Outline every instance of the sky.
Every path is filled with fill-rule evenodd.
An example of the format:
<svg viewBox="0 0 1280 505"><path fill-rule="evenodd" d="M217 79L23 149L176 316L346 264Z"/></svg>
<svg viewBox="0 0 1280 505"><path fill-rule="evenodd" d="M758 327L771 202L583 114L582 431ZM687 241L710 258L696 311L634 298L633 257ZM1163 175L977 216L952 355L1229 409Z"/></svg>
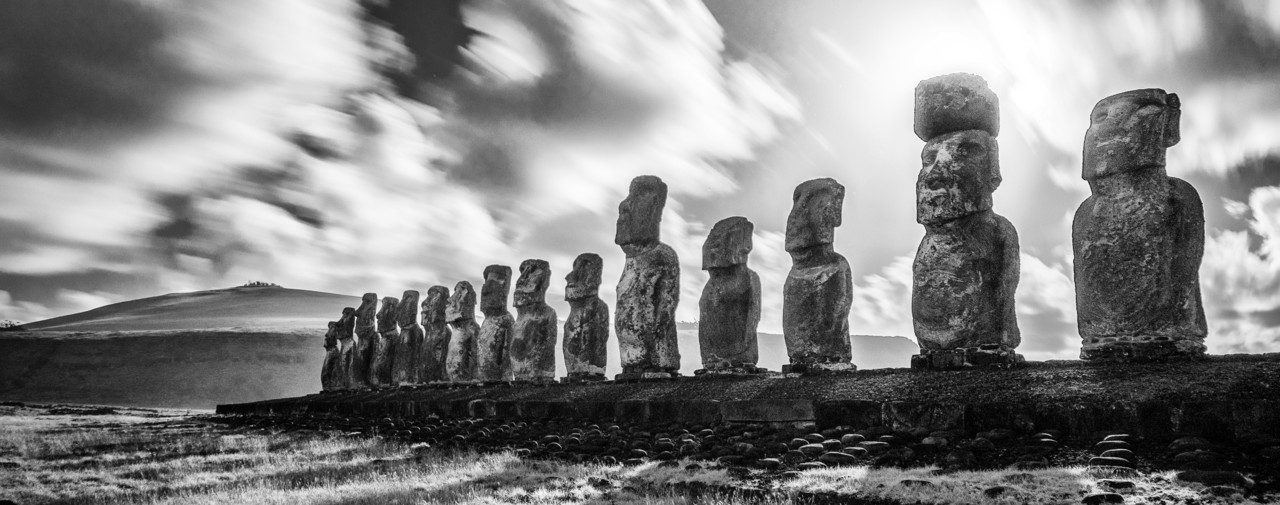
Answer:
<svg viewBox="0 0 1280 505"><path fill-rule="evenodd" d="M1159 87L1182 97L1182 141L1169 150L1168 172L1194 184L1206 206L1206 251L1200 274L1212 353L1280 351L1280 2L1261 0L1131 1L912 0L881 2L846 0L638 0L634 1L400 0L10 0L0 7L0 319L29 322L143 296L235 286L251 280L354 295L369 291L388 294L469 280L478 287L484 266L544 258L554 271L547 301L564 317L563 278L577 253L598 252L606 263L601 296L612 306L624 256L612 240L617 207L634 175L657 174L670 186L661 239L675 249L682 263L679 320L694 321L706 273L700 270L702 241L715 221L740 214L756 224L751 266L762 278L762 332L781 333L781 286L791 262L781 245L793 187L808 179L832 176L848 190L834 248L848 259L854 274L852 333L910 336L911 260L924 229L914 219L914 185L923 144L912 132L912 102L915 83L937 75L965 71L983 76L1000 99L1002 184L995 195L995 211L1012 221L1021 239L1021 276L1016 297L1023 352L1030 359L1071 359L1078 354L1070 237L1071 216L1090 191L1080 176L1082 140L1094 102L1129 89Z"/></svg>

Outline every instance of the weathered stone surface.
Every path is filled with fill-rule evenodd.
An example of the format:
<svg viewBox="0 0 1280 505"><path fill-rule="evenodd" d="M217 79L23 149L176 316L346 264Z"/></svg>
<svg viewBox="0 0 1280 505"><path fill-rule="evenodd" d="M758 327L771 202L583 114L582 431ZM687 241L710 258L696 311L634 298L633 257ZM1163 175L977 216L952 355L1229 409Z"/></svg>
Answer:
<svg viewBox="0 0 1280 505"><path fill-rule="evenodd" d="M445 319L445 313L449 298L448 287L436 285L428 289L427 296L421 305L423 333L422 342L418 348L418 356L413 363L416 369L413 375L418 378L415 382L422 383L447 380L446 363L449 351L450 331Z"/></svg>
<svg viewBox="0 0 1280 505"><path fill-rule="evenodd" d="M596 379L604 377L607 355L607 343L609 335L609 307L598 295L603 266L600 256L593 253L582 253L575 259L572 270L566 277L565 297L571 307L569 315L565 322L562 348L568 377L572 379Z"/></svg>
<svg viewBox="0 0 1280 505"><path fill-rule="evenodd" d="M395 342L393 365L393 384L417 384L421 382L421 366L418 362L425 337L425 330L420 321L419 313L422 305L420 301L420 293L415 290L406 290L402 295L402 299L398 305L396 321L400 329L399 338Z"/></svg>
<svg viewBox="0 0 1280 505"><path fill-rule="evenodd" d="M509 352L514 318L508 310L507 301L510 290L511 267L499 265L489 265L484 272L484 281L481 292L481 311L485 317L481 324L477 343L476 368L476 381L506 381L512 378Z"/></svg>
<svg viewBox="0 0 1280 505"><path fill-rule="evenodd" d="M338 389L349 389L353 388L351 371L356 357L355 340L355 308L345 307L338 322L337 332L341 356L339 361L338 374L341 379L338 385Z"/></svg>
<svg viewBox="0 0 1280 505"><path fill-rule="evenodd" d="M515 380L537 380L550 381L555 379L555 347L558 330L558 320L555 310L548 305L545 300L551 274L549 263L538 258L522 261L514 295L514 302L518 315L512 330L510 357L512 373Z"/></svg>
<svg viewBox="0 0 1280 505"><path fill-rule="evenodd" d="M1196 189L1184 181L1165 175L1165 150L1179 142L1180 101L1177 96L1158 89L1140 89L1101 99L1091 112L1091 124L1085 135L1082 177L1090 183L1092 194L1075 213L1072 232L1079 331L1083 340L1081 359L1135 360L1204 354L1207 329L1197 274L1204 251L1204 209Z"/></svg>
<svg viewBox="0 0 1280 505"><path fill-rule="evenodd" d="M322 366L321 375L322 391L333 391L341 389L342 378L337 375L340 370L341 350L337 338L338 332L337 327L339 323L332 321L328 323L328 329L324 337L325 358Z"/></svg>
<svg viewBox="0 0 1280 505"><path fill-rule="evenodd" d="M922 352L912 360L912 367L952 369L974 366L1009 366L1023 361L1013 350L1021 342L1014 309L1014 295L1019 275L1019 247L1016 231L1008 220L992 211L992 194L1001 182L997 144L998 119L996 99L981 77L968 74L953 74L924 81L917 87L916 119L917 135L929 134L921 155L922 167L916 183L917 221L927 228L913 263L912 313L914 330Z"/></svg>
<svg viewBox="0 0 1280 505"><path fill-rule="evenodd" d="M828 363L848 364L851 360L851 346L849 338L848 316L852 301L852 272L845 258L833 250L834 228L841 224L844 187L831 178L809 180L797 186L793 194L793 207L787 221L786 250L792 255L793 265L784 284L783 303L783 321L784 337L791 363L804 365Z"/></svg>
<svg viewBox="0 0 1280 505"><path fill-rule="evenodd" d="M658 240L658 230L667 192L666 184L655 176L641 176L633 179L628 197L620 204L615 243L621 246L626 256L624 268L617 290L615 329L619 342L621 362L624 374L677 373L680 363L675 322L675 311L679 301L679 263L674 250Z"/></svg>
<svg viewBox="0 0 1280 505"><path fill-rule="evenodd" d="M400 310L399 301L393 297L384 297L377 315L378 336L374 346L373 356L370 367L370 385L376 387L394 386L394 358L400 350L398 343L403 333L397 323L397 315Z"/></svg>
<svg viewBox="0 0 1280 505"><path fill-rule="evenodd" d="M362 298L362 304L355 309L354 318L355 345L351 365L349 371L352 388L364 388L370 386L370 367L372 363L374 347L376 343L377 335L376 315L378 306L378 298L376 293L365 293Z"/></svg>
<svg viewBox="0 0 1280 505"><path fill-rule="evenodd" d="M479 326L475 321L475 313L476 295L470 283L466 281L460 281L456 285L445 309L445 320L449 325L451 331L446 362L447 380L455 382L464 382L477 380L476 373L478 346Z"/></svg>
<svg viewBox="0 0 1280 505"><path fill-rule="evenodd" d="M752 246L753 224L744 217L736 216L716 222L703 246L703 269L709 272L710 278L704 287L699 303L700 315L698 333L703 366L710 370L755 365L758 360L757 328L760 318L760 283L758 275L746 265Z"/></svg>
<svg viewBox="0 0 1280 505"><path fill-rule="evenodd" d="M997 96L990 90L982 77L965 73L954 73L920 81L915 90L915 104L914 131L920 139L926 141L944 133L966 130L982 130L993 136L999 135L999 106Z"/></svg>

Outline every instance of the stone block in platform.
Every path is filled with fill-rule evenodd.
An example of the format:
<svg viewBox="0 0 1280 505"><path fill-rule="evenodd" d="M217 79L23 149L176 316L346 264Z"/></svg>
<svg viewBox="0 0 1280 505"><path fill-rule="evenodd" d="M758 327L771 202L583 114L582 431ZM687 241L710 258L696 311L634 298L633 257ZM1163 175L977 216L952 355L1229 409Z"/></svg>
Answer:
<svg viewBox="0 0 1280 505"><path fill-rule="evenodd" d="M1199 402L1183 402L1172 410L1173 430L1180 434L1200 436L1215 441L1229 441L1233 439L1235 431L1233 427L1234 416L1232 401L1201 401Z"/></svg>
<svg viewBox="0 0 1280 505"><path fill-rule="evenodd" d="M647 372L621 373L615 376L615 380L619 382L649 380L671 380L680 377L679 372L653 371Z"/></svg>
<svg viewBox="0 0 1280 505"><path fill-rule="evenodd" d="M470 417L487 418L497 417L497 402L493 400L483 399L477 399L469 401L469 413Z"/></svg>
<svg viewBox="0 0 1280 505"><path fill-rule="evenodd" d="M832 427L846 425L856 429L863 429L883 425L882 402L862 400L840 400L836 401L820 401L815 404L815 422L821 427Z"/></svg>
<svg viewBox="0 0 1280 505"><path fill-rule="evenodd" d="M729 422L769 422L773 423L815 421L816 417L814 402L810 400L778 399L761 399L757 400L721 401L720 408L723 420Z"/></svg>
<svg viewBox="0 0 1280 505"><path fill-rule="evenodd" d="M1242 400L1232 402L1232 422L1235 438L1240 439L1255 435L1274 436L1280 436L1280 401L1268 400Z"/></svg>
<svg viewBox="0 0 1280 505"><path fill-rule="evenodd" d="M883 412L884 424L895 430L907 430L915 428L922 428L934 431L961 429L965 427L965 405L956 403L919 402L885 402Z"/></svg>
<svg viewBox="0 0 1280 505"><path fill-rule="evenodd" d="M1012 368L1026 364L1025 358L1012 350L995 345L985 345L980 347L943 350L934 350L911 356L910 366L914 369L947 370L960 370L974 368Z"/></svg>
<svg viewBox="0 0 1280 505"><path fill-rule="evenodd" d="M615 403L615 416L617 419L629 422L646 422L650 419L649 408L649 402L645 400L622 400Z"/></svg>
<svg viewBox="0 0 1280 505"><path fill-rule="evenodd" d="M857 370L856 365L849 363L832 362L834 363L799 363L782 365L781 372L784 376L801 376L824 375L835 373L852 372Z"/></svg>

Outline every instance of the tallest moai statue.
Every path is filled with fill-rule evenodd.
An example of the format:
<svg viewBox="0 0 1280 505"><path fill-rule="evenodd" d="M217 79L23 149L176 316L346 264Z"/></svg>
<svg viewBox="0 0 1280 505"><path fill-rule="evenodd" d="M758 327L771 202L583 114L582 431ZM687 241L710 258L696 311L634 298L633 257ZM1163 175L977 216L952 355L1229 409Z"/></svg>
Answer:
<svg viewBox="0 0 1280 505"><path fill-rule="evenodd" d="M1083 340L1081 359L1157 359L1171 356L1204 354L1207 330L1197 274L1204 251L1204 223L1202 203L1196 190L1187 182L1166 175L1166 149L1180 141L1180 102L1178 96L1156 88L1128 91L1102 99L1093 108L1084 141L1082 178L1088 181L1092 194L1075 213L1072 232L1079 331Z"/></svg>
<svg viewBox="0 0 1280 505"><path fill-rule="evenodd" d="M926 143L921 154L922 165L916 185L917 221L927 229L913 262L912 314L914 331L922 352L911 359L912 368L956 369L971 366L1011 366L1024 360L1013 351L1021 341L1014 308L1014 295L1019 277L1019 245L1016 230L1008 220L993 212L993 193L1001 182L997 137L999 130L998 99L980 76L960 73L941 76L922 81L915 90L914 131Z"/></svg>
<svg viewBox="0 0 1280 505"><path fill-rule="evenodd" d="M623 272L617 288L617 302L615 322L623 371L618 379L677 376L680 364L675 316L680 291L678 257L671 247L659 241L659 226L667 195L667 185L656 176L638 176L631 181L628 195L619 206L615 243L621 246L626 256Z"/></svg>

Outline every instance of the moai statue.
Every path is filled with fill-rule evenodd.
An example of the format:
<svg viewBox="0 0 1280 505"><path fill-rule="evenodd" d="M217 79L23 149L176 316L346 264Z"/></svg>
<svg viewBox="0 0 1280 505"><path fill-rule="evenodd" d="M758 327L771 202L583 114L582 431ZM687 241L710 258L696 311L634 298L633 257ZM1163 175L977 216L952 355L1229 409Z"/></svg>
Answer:
<svg viewBox="0 0 1280 505"><path fill-rule="evenodd" d="M337 388L343 390L357 388L352 382L352 369L356 358L355 339L355 318L356 308L346 307L342 311L342 315L337 323L337 335L340 351L339 365L335 373L338 377Z"/></svg>
<svg viewBox="0 0 1280 505"><path fill-rule="evenodd" d="M484 283L482 287L480 299L480 309L485 317L478 336L476 362L476 380L484 382L512 381L511 366L509 352L514 320L508 309L507 300L510 290L511 267L499 265L489 265L484 271Z"/></svg>
<svg viewBox="0 0 1280 505"><path fill-rule="evenodd" d="M564 337L562 348L569 382L604 380L607 355L607 342L609 334L609 306L597 295L602 279L603 262L600 256L593 253L582 253L575 259L572 270L566 277L565 299L570 303L571 309L564 326Z"/></svg>
<svg viewBox="0 0 1280 505"><path fill-rule="evenodd" d="M735 216L719 221L713 226L703 247L703 269L709 272L710 278L704 287L699 304L700 314L698 334L704 373L756 373L755 365L758 360L757 328L761 314L760 300L761 290L758 275L747 266L748 255L752 249L753 224L744 217Z"/></svg>
<svg viewBox="0 0 1280 505"><path fill-rule="evenodd" d="M324 347L326 352L321 373L322 390L326 392L338 390L342 382L341 377L336 373L340 370L341 350L337 342L338 330L338 323L332 321L328 323L328 329L325 335L324 342Z"/></svg>
<svg viewBox="0 0 1280 505"><path fill-rule="evenodd" d="M785 249L792 257L793 265L784 284L783 303L783 319L784 337L791 365L783 366L785 372L806 372L852 370L848 317L852 301L852 272L845 258L833 250L835 228L841 225L845 188L833 179L823 178L806 181L797 186L793 193L793 206L787 221Z"/></svg>
<svg viewBox="0 0 1280 505"><path fill-rule="evenodd" d="M1197 275L1204 251L1204 209L1197 191L1187 182L1166 175L1166 149L1180 141L1180 102L1178 96L1156 88L1124 92L1102 99L1093 107L1083 149L1083 175L1092 192L1075 213L1072 232L1079 333L1083 340L1081 358L1087 360L1144 360L1203 355L1207 330Z"/></svg>
<svg viewBox="0 0 1280 505"><path fill-rule="evenodd" d="M452 295L448 300L445 312L445 320L451 328L446 363L447 380L454 382L468 382L478 380L476 372L477 365L479 326L475 320L476 295L470 283L466 281L460 281L455 287Z"/></svg>
<svg viewBox="0 0 1280 505"><path fill-rule="evenodd" d="M558 331L557 313L545 301L551 273L548 262L540 259L528 259L520 264L520 276L517 281L514 294L514 302L518 315L513 327L510 349L510 362L514 379L522 381L555 381L555 347Z"/></svg>
<svg viewBox="0 0 1280 505"><path fill-rule="evenodd" d="M419 373L420 367L417 362L425 335L425 329L419 321L419 313L421 306L419 302L420 296L419 292L415 290L406 290L402 295L402 301L399 305L396 317L396 321L400 328L399 338L395 340L395 347L392 362L392 374L393 384L417 384L421 382Z"/></svg>
<svg viewBox="0 0 1280 505"><path fill-rule="evenodd" d="M645 175L634 178L630 185L629 194L619 206L615 243L621 246L626 256L623 272L617 288L617 303L615 318L615 331L618 338L623 372L616 379L667 378L679 375L680 357L678 346L675 313L679 300L679 265L677 255L671 247L659 241L659 226L667 195L667 186L659 177Z"/></svg>
<svg viewBox="0 0 1280 505"><path fill-rule="evenodd" d="M450 332L445 318L446 306L449 301L449 289L443 286L433 286L428 291L426 298L421 305L422 315L423 337L417 349L417 357L414 362L415 371L413 375L415 383L426 383L446 380L446 362L449 350Z"/></svg>
<svg viewBox="0 0 1280 505"><path fill-rule="evenodd" d="M357 389L367 388L371 385L370 376L370 370L377 333L376 317L378 306L378 298L376 293L365 293L362 298L362 304L355 309L354 318L355 330L355 348L354 353L349 371L351 387Z"/></svg>
<svg viewBox="0 0 1280 505"><path fill-rule="evenodd" d="M373 347L373 357L370 363L369 382L372 387L387 387L394 386L393 377L393 363L394 355L398 350L396 345L402 332L397 324L396 318L400 309L398 300L393 297L384 297L376 316L378 330L376 340Z"/></svg>
<svg viewBox="0 0 1280 505"><path fill-rule="evenodd" d="M916 186L917 221L927 230L918 248L913 265L912 313L914 331L922 352L911 359L912 368L955 369L970 367L1009 367L1025 361L1014 350L1021 341L1014 308L1014 295L1019 278L1019 244L1016 230L1008 220L992 211L992 194L1001 182L997 137L999 126L998 99L980 76L960 73L936 77L920 82L915 91L915 133L926 142Z"/></svg>

